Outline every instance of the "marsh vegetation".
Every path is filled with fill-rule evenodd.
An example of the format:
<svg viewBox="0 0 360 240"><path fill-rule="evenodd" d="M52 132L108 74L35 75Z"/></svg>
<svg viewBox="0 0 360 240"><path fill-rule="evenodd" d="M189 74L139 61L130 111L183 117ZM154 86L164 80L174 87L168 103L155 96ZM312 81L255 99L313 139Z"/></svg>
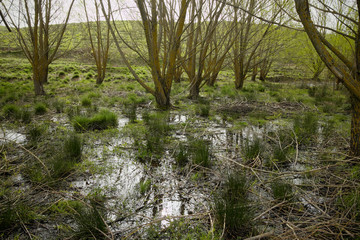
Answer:
<svg viewBox="0 0 360 240"><path fill-rule="evenodd" d="M31 36L32 28L16 26L14 19L8 21L14 31L9 34L4 26L0 29L0 239L282 239L358 239L360 235L360 168L356 145L357 107L356 85L348 87L352 79L343 68L342 86L335 81L339 77L320 55L319 49L314 50L305 33L296 24L293 29L276 27L274 23L288 24L280 10L295 8L291 5L274 5L273 10L265 13L260 0L236 1L232 4L222 1L210 1L209 7L200 1L181 1L173 5L175 15L167 15L168 1L138 1L140 21L111 21L114 13L104 1L94 1L95 7L82 2L87 12L85 22L68 24L68 19L43 31L56 30L63 34L55 53L51 46L41 46L39 51L52 53L43 55L46 69L35 70L33 51L24 51L25 44L31 49L31 39L18 44L14 39ZM346 53L341 59L351 56L353 35L342 36L324 31L321 36ZM354 9L344 4L349 13L343 22L353 19ZM256 18L259 14L268 21L260 22ZM30 10L16 5L23 14ZM95 19L91 19L91 9L96 11ZM327 20L320 15L318 25ZM327 13L320 5L315 10ZM5 15L9 17L13 13L7 10ZM297 1L298 14L302 13Z"/></svg>

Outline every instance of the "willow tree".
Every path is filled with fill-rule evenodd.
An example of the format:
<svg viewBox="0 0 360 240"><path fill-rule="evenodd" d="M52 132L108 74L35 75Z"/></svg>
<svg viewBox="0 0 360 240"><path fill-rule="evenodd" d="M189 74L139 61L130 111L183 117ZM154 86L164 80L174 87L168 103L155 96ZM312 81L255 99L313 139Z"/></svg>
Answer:
<svg viewBox="0 0 360 240"><path fill-rule="evenodd" d="M233 20L235 25L235 29L234 31L237 37L232 51L233 57L233 62L235 77L235 89L241 89L250 69L254 69L258 66L259 62L253 59L258 55L259 48L266 38L267 35L272 31L271 27L281 10L275 6L270 11L264 8L266 5L264 0L251 0L247 1L233 0L231 4L227 3L232 6L234 11ZM260 16L261 19L266 18L270 20L266 22L260 22L256 16Z"/></svg>
<svg viewBox="0 0 360 240"><path fill-rule="evenodd" d="M189 98L194 99L198 98L201 86L205 83L209 83L210 85L215 82L217 76L221 69L226 56L230 49L234 41L230 34L233 26L226 21L228 15L226 3L215 0L192 0L190 10L189 23L187 26L187 38L185 42L184 52L181 56L181 60L183 68L189 79L190 83L190 89Z"/></svg>
<svg viewBox="0 0 360 240"><path fill-rule="evenodd" d="M177 58L182 36L184 32L185 23L187 10L189 5L189 0L135 0L136 4L141 20L144 36L146 40L146 55L139 51L124 39L115 20L114 12L120 12L110 10L110 14L106 14L104 0L101 3L103 12L105 16L116 46L123 60L136 80L150 93L155 97L157 103L160 108L167 108L171 107L170 96L173 81L175 77L178 67ZM154 88L150 87L146 82L137 75L122 48L122 43L124 43L144 60L149 67L154 85ZM107 0L107 7L112 9L111 1Z"/></svg>
<svg viewBox="0 0 360 240"><path fill-rule="evenodd" d="M100 84L104 81L109 54L110 42L110 30L107 24L102 22L101 11L100 4L98 0L94 0L91 2L92 12L89 12L89 5L88 7L89 1L84 0L83 3L86 19L86 26L91 49L91 52L96 65L97 73L96 84ZM110 8L107 8L107 14L109 15Z"/></svg>
<svg viewBox="0 0 360 240"><path fill-rule="evenodd" d="M4 15L0 9L0 15L1 19L0 23L3 23L6 27L9 32L11 32L11 29L6 20ZM2 1L3 0L0 0L0 4Z"/></svg>
<svg viewBox="0 0 360 240"><path fill-rule="evenodd" d="M48 74L48 67L59 55L57 54L64 35L73 5L75 0L71 0L70 4L66 7L65 12L63 8L64 2L56 0L25 0L17 2L16 4L9 4L9 2L1 2L10 20L10 22L15 31L17 41L26 57L32 66L33 75L34 89L36 95L41 95L45 94L43 83L47 82Z"/></svg>
<svg viewBox="0 0 360 240"><path fill-rule="evenodd" d="M325 12L327 14L331 14L334 19L341 25L333 28L328 27L327 29L335 34L340 35L347 40L350 49L353 49L352 56L347 56L327 40L319 31L318 27L313 22L310 8L308 0L295 0L296 10L300 18L302 24L311 42L319 56L331 72L337 77L350 93L351 97L352 114L351 127L350 150L350 155L360 157L360 52L359 13L360 1L348 1L350 2L341 1L331 2L332 4L336 3L336 5L331 5L327 2L321 0L320 2L325 7L321 9L311 9Z"/></svg>

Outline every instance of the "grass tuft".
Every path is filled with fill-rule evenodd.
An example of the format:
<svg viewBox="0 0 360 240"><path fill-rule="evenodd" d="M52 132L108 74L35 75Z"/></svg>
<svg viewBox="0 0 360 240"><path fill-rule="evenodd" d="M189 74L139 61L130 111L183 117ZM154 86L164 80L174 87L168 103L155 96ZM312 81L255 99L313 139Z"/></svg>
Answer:
<svg viewBox="0 0 360 240"><path fill-rule="evenodd" d="M73 238L78 239L107 239L108 228L105 221L106 219L106 215L102 207L97 206L97 204L92 200L89 206L84 204L77 206L73 210L73 215L77 226L73 231Z"/></svg>
<svg viewBox="0 0 360 240"><path fill-rule="evenodd" d="M293 191L292 186L288 183L278 180L275 181L271 183L271 188L274 199L281 201L290 200L293 196Z"/></svg>
<svg viewBox="0 0 360 240"><path fill-rule="evenodd" d="M35 114L38 115L43 115L47 112L47 108L45 104L43 103L36 103L34 107Z"/></svg>
<svg viewBox="0 0 360 240"><path fill-rule="evenodd" d="M208 168L209 167L211 166L211 161L210 144L208 141L204 140L195 140L192 144L191 152L192 156L192 162L193 164Z"/></svg>
<svg viewBox="0 0 360 240"><path fill-rule="evenodd" d="M118 123L117 119L118 119L116 114L107 110L103 110L98 113L93 116L94 117L78 116L74 117L73 121L73 125L76 131L80 131L79 132L87 130L104 130L109 128L116 127Z"/></svg>
<svg viewBox="0 0 360 240"><path fill-rule="evenodd" d="M215 197L215 205L214 207L216 223L217 228L221 229L221 228L225 227L224 232L226 238L231 239L236 239L240 237L247 237L252 232L252 228L253 224L251 220L253 219L254 211L249 205L249 200L248 193L249 185L245 175L241 173L236 172L231 174L228 176L223 188Z"/></svg>
<svg viewBox="0 0 360 240"><path fill-rule="evenodd" d="M82 98L81 101L81 105L85 107L90 107L92 105L92 101L88 96L87 98L86 96Z"/></svg>
<svg viewBox="0 0 360 240"><path fill-rule="evenodd" d="M7 119L19 119L21 117L21 113L20 109L17 105L11 104L7 104L2 108L3 116Z"/></svg>
<svg viewBox="0 0 360 240"><path fill-rule="evenodd" d="M318 133L319 125L318 118L315 114L311 112L307 112L304 116L300 116L298 115L294 120L294 131L297 137L299 142L306 145L314 141Z"/></svg>
<svg viewBox="0 0 360 240"><path fill-rule="evenodd" d="M262 152L264 149L264 144L259 138L255 138L252 142L250 140L246 140L242 149L242 150L244 157L247 161L251 161L260 156Z"/></svg>

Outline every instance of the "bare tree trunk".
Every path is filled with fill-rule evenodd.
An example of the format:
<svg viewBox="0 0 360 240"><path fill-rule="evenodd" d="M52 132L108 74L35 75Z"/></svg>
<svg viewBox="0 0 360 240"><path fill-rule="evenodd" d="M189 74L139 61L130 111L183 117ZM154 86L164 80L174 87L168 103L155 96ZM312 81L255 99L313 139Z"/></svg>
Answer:
<svg viewBox="0 0 360 240"><path fill-rule="evenodd" d="M43 86L44 80L47 76L47 70L48 68L39 64L37 65L39 66L33 66L33 75L34 89L35 95L44 95L45 93Z"/></svg>
<svg viewBox="0 0 360 240"><path fill-rule="evenodd" d="M311 18L311 14L308 0L295 0L296 10L300 18L306 32L319 56L328 68L342 83L348 90L352 97L352 119L351 123L350 154L351 156L360 157L360 78L359 74L360 64L360 44L359 33L360 29L359 26L360 24L358 20L354 20L357 24L357 31L356 38L353 39L355 48L355 63L345 57L341 52L325 39L321 35L316 28ZM329 52L329 50L338 57L338 59L343 63L338 64ZM358 6L357 7L359 12L360 1L357 1Z"/></svg>
<svg viewBox="0 0 360 240"><path fill-rule="evenodd" d="M251 79L254 83L256 81L256 77L258 72L258 68L256 64L254 67L253 65L252 77Z"/></svg>
<svg viewBox="0 0 360 240"><path fill-rule="evenodd" d="M351 128L350 148L350 155L353 156L360 156L360 108L360 102L357 97L352 97L351 100L352 113Z"/></svg>
<svg viewBox="0 0 360 240"><path fill-rule="evenodd" d="M260 74L259 77L260 81L263 81L264 82L266 78L266 74L265 71L260 70Z"/></svg>
<svg viewBox="0 0 360 240"><path fill-rule="evenodd" d="M219 72L214 72L216 73L212 74L208 81L208 86L214 87L217 80L217 79Z"/></svg>
<svg viewBox="0 0 360 240"><path fill-rule="evenodd" d="M236 76L235 79L235 88L239 90L241 90L243 88L246 76L242 75L244 74L240 74Z"/></svg>
<svg viewBox="0 0 360 240"><path fill-rule="evenodd" d="M193 80L190 86L189 93L189 94L188 98L194 100L198 99L199 98L200 88L200 84L201 82L197 80L194 81Z"/></svg>
<svg viewBox="0 0 360 240"><path fill-rule="evenodd" d="M240 58L239 57L238 62L235 67L234 65L235 71L235 88L239 90L241 90L243 88L246 77L246 72L248 71L244 71L243 63L240 56Z"/></svg>

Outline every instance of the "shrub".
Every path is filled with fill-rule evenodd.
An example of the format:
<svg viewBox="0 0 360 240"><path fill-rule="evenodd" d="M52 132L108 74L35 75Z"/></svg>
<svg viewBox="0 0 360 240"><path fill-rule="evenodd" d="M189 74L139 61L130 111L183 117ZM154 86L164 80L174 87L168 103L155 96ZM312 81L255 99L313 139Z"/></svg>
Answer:
<svg viewBox="0 0 360 240"><path fill-rule="evenodd" d="M245 176L246 175L236 172L229 175L224 185L222 190L216 195L214 209L215 213L216 225L219 229L225 227L224 231L225 237L231 239L235 239L241 237L247 237L251 233L253 224L251 220L253 219L254 211L249 205L249 200L248 193L249 185Z"/></svg>
<svg viewBox="0 0 360 240"><path fill-rule="evenodd" d="M107 110L103 110L96 114L92 117L80 116L76 116L73 121L73 125L76 131L93 130L104 130L112 127L116 127L118 123L116 114Z"/></svg>
<svg viewBox="0 0 360 240"><path fill-rule="evenodd" d="M293 197L293 191L292 186L288 183L278 180L275 181L271 183L271 188L274 199L282 201L289 200Z"/></svg>
<svg viewBox="0 0 360 240"><path fill-rule="evenodd" d="M34 107L35 113L37 115L42 115L46 113L47 111L46 105L43 103L36 103Z"/></svg>

